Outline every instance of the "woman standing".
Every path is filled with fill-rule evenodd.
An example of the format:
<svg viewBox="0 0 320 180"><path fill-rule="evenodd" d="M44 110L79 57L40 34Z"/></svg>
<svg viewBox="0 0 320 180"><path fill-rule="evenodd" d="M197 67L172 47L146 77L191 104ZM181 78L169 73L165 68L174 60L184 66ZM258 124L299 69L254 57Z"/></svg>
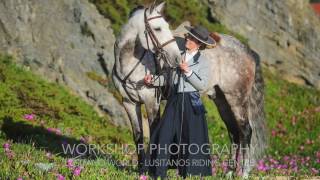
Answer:
<svg viewBox="0 0 320 180"><path fill-rule="evenodd" d="M207 45L215 45L215 41L209 36L208 30L201 26L197 26L193 28L189 27L185 27L188 32L186 36L185 47L182 54L183 58L182 62L176 70L172 74L173 91L168 99L162 118L152 134L150 139L149 154L150 156L146 163L149 168L149 174L155 178L159 177L166 178L168 166L178 168L179 174L183 177L191 175L207 176L211 175L211 167L210 150L207 124L205 118L205 109L201 101L199 91L205 90L207 83L209 77L210 79L208 62L205 57L201 55L200 50L204 49ZM147 75L144 80L147 85L162 86L166 79L162 76L155 79L151 76Z"/></svg>

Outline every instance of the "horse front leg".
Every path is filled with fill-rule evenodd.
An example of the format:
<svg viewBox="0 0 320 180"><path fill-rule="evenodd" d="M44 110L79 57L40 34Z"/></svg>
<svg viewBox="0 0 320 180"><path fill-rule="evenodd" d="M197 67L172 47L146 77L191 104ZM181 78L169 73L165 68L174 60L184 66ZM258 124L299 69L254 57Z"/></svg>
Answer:
<svg viewBox="0 0 320 180"><path fill-rule="evenodd" d="M145 107L147 114L149 126L150 136L157 125L160 119L160 104L157 103L155 98L151 98L147 101L145 101Z"/></svg>
<svg viewBox="0 0 320 180"><path fill-rule="evenodd" d="M133 137L135 144L137 152L138 160L138 168L139 174L143 174L145 170L144 169L145 154L143 138L144 138L143 133L142 119L141 110L141 104L138 104L133 102L129 100L124 100L123 103L125 109L128 114L131 124L132 127Z"/></svg>

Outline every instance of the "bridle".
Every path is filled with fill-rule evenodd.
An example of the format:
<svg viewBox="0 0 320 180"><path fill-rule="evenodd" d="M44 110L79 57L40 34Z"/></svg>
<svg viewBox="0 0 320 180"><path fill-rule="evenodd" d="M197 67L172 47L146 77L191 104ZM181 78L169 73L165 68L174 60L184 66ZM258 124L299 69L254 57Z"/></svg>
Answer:
<svg viewBox="0 0 320 180"><path fill-rule="evenodd" d="M144 50L144 51L138 62L134 65L133 69L122 79L116 70L114 70L114 74L117 76L121 83L124 89L127 93L131 101L134 101L134 99L130 94L127 89L127 88L132 89L136 89L137 87L137 82L128 82L128 80L131 75L135 70L141 62L142 60L145 56L147 51L151 52L148 39L150 37L152 43L155 48L154 58L156 67L156 72L158 77L161 73L161 69L158 65L157 60L164 60L167 64L171 65L170 61L168 59L166 51L165 52L164 47L171 43L175 42L175 38L173 38L161 44L157 38L149 23L151 20L159 18L163 18L163 16L162 15L156 16L149 18L147 18L147 10L150 8L145 8L144 12L145 34L147 45L148 50ZM161 89L160 88L156 88L156 90L155 95L158 103L160 102L162 94L163 94ZM166 90L164 91L169 91L169 86L165 86ZM132 87L128 86L127 83L130 83ZM175 68L171 68L169 69L173 69Z"/></svg>
<svg viewBox="0 0 320 180"><path fill-rule="evenodd" d="M156 72L157 76L161 75L162 73L156 71L162 71L162 68L157 67L158 61L164 60L163 61L170 66L169 71L171 71L176 68L172 68L172 64L170 62L168 56L167 58L167 53L164 49L164 47L171 43L176 42L175 38L173 38L163 43L160 43L149 23L152 20L160 18L164 18L162 17L164 16L160 15L148 18L147 16L147 12L150 8L145 8L144 13L145 32L145 36L147 44L148 49L150 52L150 48L148 38L149 37L154 47L155 53L154 52L155 58ZM157 103L160 103L163 92L159 86L158 88L156 88L155 96L157 97ZM164 87L164 92L166 92L170 95L170 86L168 81Z"/></svg>
<svg viewBox="0 0 320 180"><path fill-rule="evenodd" d="M167 64L171 65L171 63L169 63L166 53L166 52L163 48L169 44L175 42L175 38L173 38L161 44L159 41L150 25L149 21L160 18L164 18L163 17L162 15L156 16L149 18L147 16L147 10L150 8L145 8L144 13L145 32L145 36L147 44L148 50L150 50L148 38L149 36L155 50L155 54L157 58L158 59L166 61Z"/></svg>

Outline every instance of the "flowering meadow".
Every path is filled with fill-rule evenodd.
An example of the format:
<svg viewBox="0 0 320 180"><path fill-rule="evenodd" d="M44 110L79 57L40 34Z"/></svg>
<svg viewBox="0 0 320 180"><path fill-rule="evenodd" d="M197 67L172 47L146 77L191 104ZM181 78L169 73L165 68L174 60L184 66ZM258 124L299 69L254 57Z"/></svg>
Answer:
<svg viewBox="0 0 320 180"><path fill-rule="evenodd" d="M108 116L99 117L93 108L71 92L66 88L46 81L25 69L14 64L12 58L0 55L0 179L56 179L60 180L69 179L151 179L147 176L139 177L133 162L136 158L135 153L121 153L115 149L109 150L103 145L107 144L128 145L133 144L131 133L128 129L117 127L110 123ZM266 177L272 179L276 177L311 178L318 178L320 173L320 92L310 88L297 86L281 80L277 75L265 70L264 74L266 86L265 93L265 109L269 135L269 146L265 155L253 169L250 178ZM210 135L210 141L221 146L229 145L228 135L225 127L217 112L215 105L204 97L204 102L208 112L207 117ZM226 178L228 154L212 154L213 166L212 171L214 176L204 179L217 179ZM96 150L103 150L108 153L94 153L76 154L66 153L65 146L78 144L97 145ZM169 170L169 176L175 179L178 178L176 170ZM191 176L189 179L198 179ZM80 150L88 147L82 146ZM125 162L132 162L126 165Z"/></svg>

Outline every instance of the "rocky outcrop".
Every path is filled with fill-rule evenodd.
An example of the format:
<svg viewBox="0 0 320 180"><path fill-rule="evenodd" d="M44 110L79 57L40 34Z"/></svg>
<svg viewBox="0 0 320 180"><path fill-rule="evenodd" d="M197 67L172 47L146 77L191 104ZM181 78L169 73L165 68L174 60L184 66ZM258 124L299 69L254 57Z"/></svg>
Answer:
<svg viewBox="0 0 320 180"><path fill-rule="evenodd" d="M101 16L93 5L86 0L2 0L0 3L0 53L5 53L16 57L17 63L28 67L45 78L67 86L88 102L96 107L97 111L101 113L108 113L115 124L124 126L129 124L127 116L123 108L108 90L107 88L88 76L89 74L106 79L107 75L111 72L114 60L113 55L113 46L115 39L109 21Z"/></svg>
<svg viewBox="0 0 320 180"><path fill-rule="evenodd" d="M273 0L201 0L211 7L211 15L215 20L220 22L233 31L238 33L248 38L250 47L258 52L262 58L262 62L267 66L283 74L284 78L292 82L310 85L320 89L320 19L312 10L309 4L309 0L287 0L285 1Z"/></svg>

